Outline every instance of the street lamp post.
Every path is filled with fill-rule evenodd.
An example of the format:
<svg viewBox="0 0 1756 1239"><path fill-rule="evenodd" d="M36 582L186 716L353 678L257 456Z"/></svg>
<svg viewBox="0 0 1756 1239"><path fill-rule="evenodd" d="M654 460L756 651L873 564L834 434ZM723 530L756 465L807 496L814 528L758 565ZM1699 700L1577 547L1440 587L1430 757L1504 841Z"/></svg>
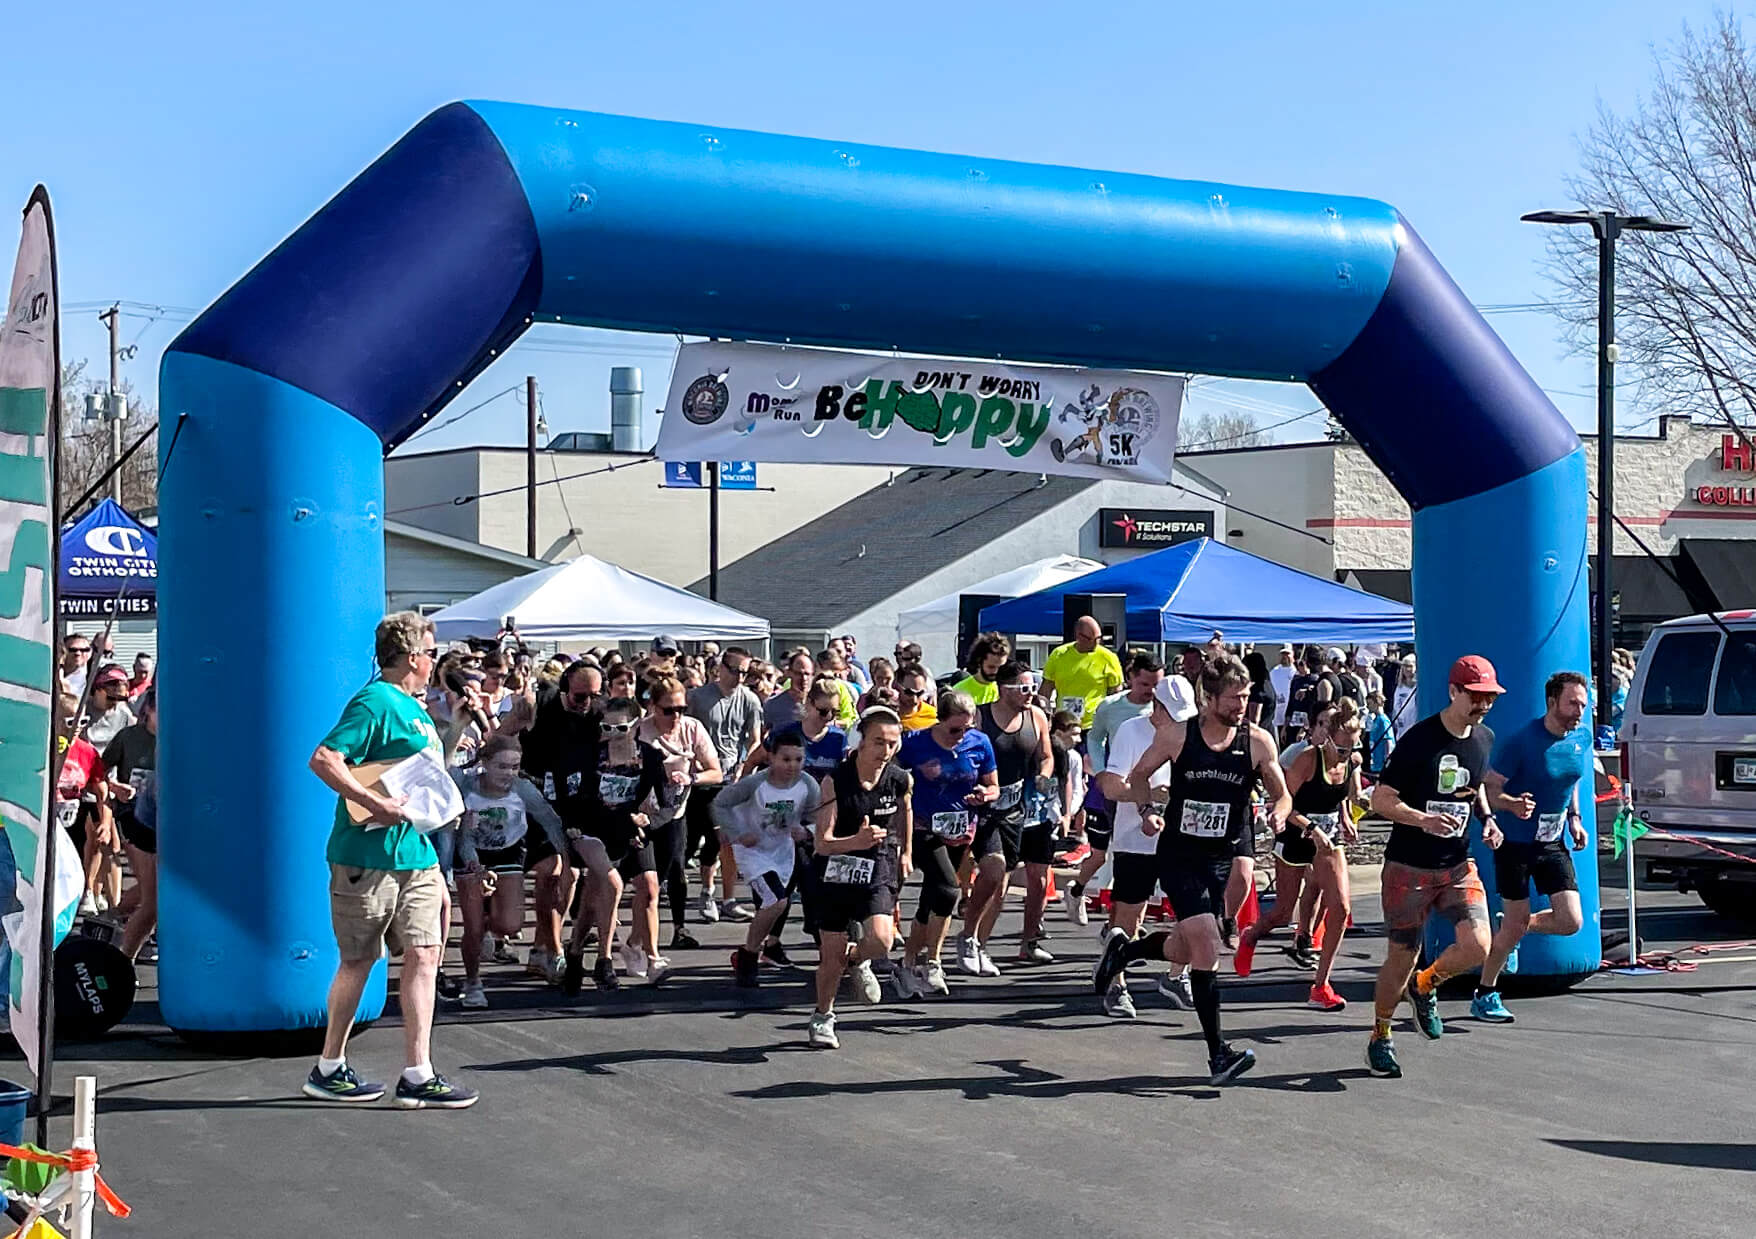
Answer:
<svg viewBox="0 0 1756 1239"><path fill-rule="evenodd" d="M1614 328L1615 274L1615 244L1623 231L1680 232L1689 230L1688 224L1604 211L1537 211L1521 216L1524 222L1590 226L1598 242L1599 272L1597 376L1598 446L1598 577L1596 620L1599 650L1597 728L1609 726L1612 693L1611 652L1614 647L1612 599L1612 554L1614 538L1614 367L1618 357Z"/></svg>

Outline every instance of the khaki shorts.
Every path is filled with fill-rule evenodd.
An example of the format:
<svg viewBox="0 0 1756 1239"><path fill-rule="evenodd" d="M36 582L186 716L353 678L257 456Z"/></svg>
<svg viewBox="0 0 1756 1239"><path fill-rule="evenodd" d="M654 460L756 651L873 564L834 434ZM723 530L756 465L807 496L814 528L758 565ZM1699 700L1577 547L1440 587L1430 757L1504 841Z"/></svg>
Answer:
<svg viewBox="0 0 1756 1239"><path fill-rule="evenodd" d="M388 871L331 864L330 896L333 928L343 963L379 958L387 943L392 954L400 954L409 947L442 947L441 919L445 888L437 866L415 871Z"/></svg>

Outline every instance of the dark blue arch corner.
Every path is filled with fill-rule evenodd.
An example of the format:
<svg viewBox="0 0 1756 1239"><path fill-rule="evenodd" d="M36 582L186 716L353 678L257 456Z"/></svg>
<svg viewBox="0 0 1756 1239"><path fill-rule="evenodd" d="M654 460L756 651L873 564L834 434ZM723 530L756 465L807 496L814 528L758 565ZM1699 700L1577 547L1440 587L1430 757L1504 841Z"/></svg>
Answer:
<svg viewBox="0 0 1756 1239"><path fill-rule="evenodd" d="M353 415L373 430L388 449L411 433L523 331L540 293L542 274L538 235L523 189L498 139L472 108L452 103L430 114L230 289L179 336L168 351L205 356L280 380Z"/></svg>
<svg viewBox="0 0 1756 1239"><path fill-rule="evenodd" d="M1309 384L1416 510L1483 493L1540 471L1579 448L1577 434L1490 327L1406 221L1399 221L1400 245L1386 290L1361 332L1337 360L1308 378Z"/></svg>

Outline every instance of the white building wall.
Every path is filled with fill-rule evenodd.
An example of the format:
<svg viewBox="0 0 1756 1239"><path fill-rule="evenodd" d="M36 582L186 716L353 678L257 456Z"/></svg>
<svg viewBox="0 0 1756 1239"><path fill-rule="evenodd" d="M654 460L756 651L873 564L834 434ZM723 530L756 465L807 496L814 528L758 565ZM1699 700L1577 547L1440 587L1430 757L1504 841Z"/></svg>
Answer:
<svg viewBox="0 0 1756 1239"><path fill-rule="evenodd" d="M1225 538L1228 545L1315 575L1331 578L1337 561L1327 539L1333 535L1331 528L1310 526L1313 519L1333 521L1335 513L1337 444L1325 442L1299 447L1189 454L1189 463L1228 491L1228 528L1242 531L1242 536Z"/></svg>
<svg viewBox="0 0 1756 1239"><path fill-rule="evenodd" d="M479 542L480 506L474 503L452 504L455 497L473 495L482 491L478 454L470 452L446 452L431 454L389 457L385 462L386 516L467 541ZM517 547L508 548L522 554L522 539Z"/></svg>

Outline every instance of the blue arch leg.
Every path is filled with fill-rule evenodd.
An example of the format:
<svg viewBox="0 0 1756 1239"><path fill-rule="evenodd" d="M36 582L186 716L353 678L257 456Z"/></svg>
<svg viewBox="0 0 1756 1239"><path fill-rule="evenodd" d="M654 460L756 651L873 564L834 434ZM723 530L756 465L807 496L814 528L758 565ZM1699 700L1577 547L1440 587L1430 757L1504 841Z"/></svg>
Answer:
<svg viewBox="0 0 1756 1239"><path fill-rule="evenodd" d="M335 707L371 676L372 632L383 609L382 448L378 437L354 417L288 384L218 360L171 352L163 364L162 408L167 426L188 412L161 486L160 654L172 673L160 681L161 709L182 725L164 729L157 758L163 780L190 791L160 822L161 959L160 1000L164 1021L181 1031L223 1032L321 1027L338 954L330 923L325 848L336 800L305 768L304 760L334 723ZM359 1011L362 1019L376 1018L385 1001L385 968L375 968ZM242 795L260 811L242 816L230 811ZM295 670L294 692L282 691L287 667Z"/></svg>
<svg viewBox="0 0 1756 1239"><path fill-rule="evenodd" d="M1543 712L1542 685L1557 670L1589 671L1586 573L1586 468L1583 448L1526 477L1472 497L1416 511L1413 518L1414 580L1422 714L1438 711L1448 698L1444 674L1454 659L1469 652L1488 656L1508 690L1486 721L1499 731L1509 730ZM1574 855L1583 912L1583 928L1570 937L1528 936L1520 948L1521 971L1560 979L1594 972L1601 961L1600 899L1594 829L1586 850ZM1496 925L1500 901L1494 889L1492 853L1478 839L1471 849L1488 890ZM1428 926L1426 946L1434 956L1452 941L1451 927L1436 921ZM1585 771L1582 810L1591 798L1591 771Z"/></svg>

